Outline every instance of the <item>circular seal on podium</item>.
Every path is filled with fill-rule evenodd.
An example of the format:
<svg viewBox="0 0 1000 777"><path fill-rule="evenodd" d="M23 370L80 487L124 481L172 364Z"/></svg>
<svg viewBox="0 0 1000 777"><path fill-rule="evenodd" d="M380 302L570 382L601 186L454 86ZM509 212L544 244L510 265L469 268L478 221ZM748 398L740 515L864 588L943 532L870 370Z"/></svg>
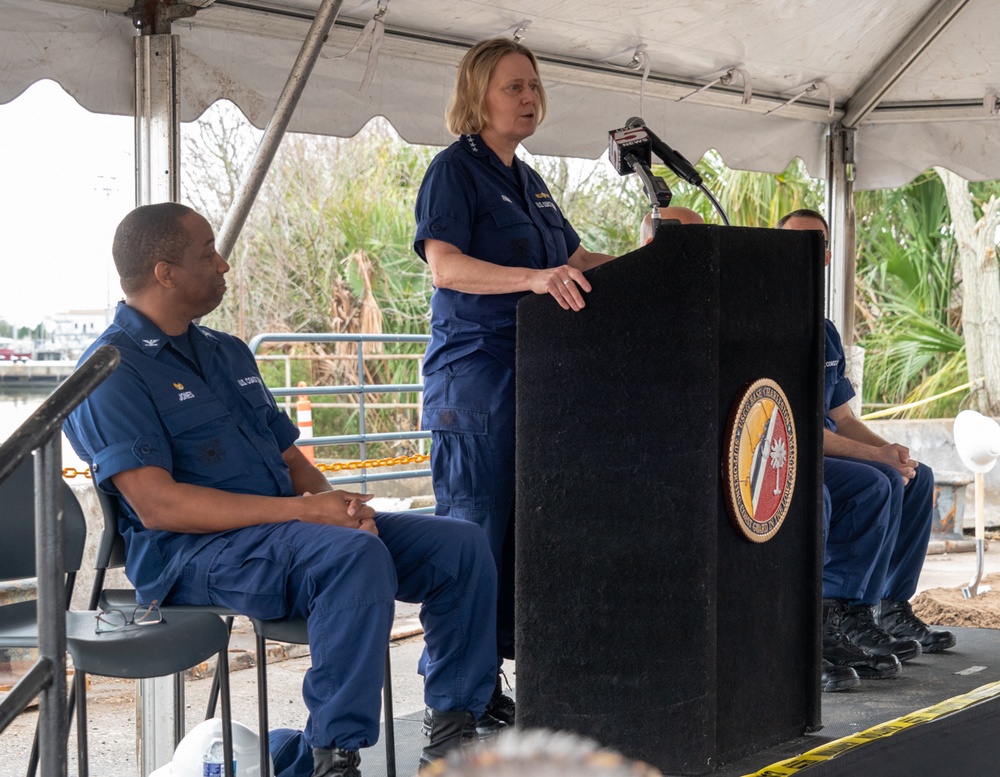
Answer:
<svg viewBox="0 0 1000 777"><path fill-rule="evenodd" d="M797 457L796 434L792 415L785 393L775 381L765 378L754 381L744 388L733 404L726 430L726 457L723 463L724 487L728 512L737 531L749 541L760 543L770 540L780 528L787 514L795 483Z"/></svg>

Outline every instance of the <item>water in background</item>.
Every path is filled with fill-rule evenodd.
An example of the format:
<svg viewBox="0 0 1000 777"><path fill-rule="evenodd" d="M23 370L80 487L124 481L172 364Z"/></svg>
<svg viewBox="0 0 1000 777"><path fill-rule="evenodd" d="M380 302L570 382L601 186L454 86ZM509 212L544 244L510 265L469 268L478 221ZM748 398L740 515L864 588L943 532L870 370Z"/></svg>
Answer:
<svg viewBox="0 0 1000 777"><path fill-rule="evenodd" d="M39 407L50 392L45 390L39 391L25 391L21 389L9 392L0 392L0 440L6 440L8 436L16 430L31 413Z"/></svg>
<svg viewBox="0 0 1000 777"><path fill-rule="evenodd" d="M52 390L28 390L19 389L11 391L0 391L0 443L6 440L44 401L50 394ZM63 466L82 469L86 466L76 455L64 436L63 438Z"/></svg>

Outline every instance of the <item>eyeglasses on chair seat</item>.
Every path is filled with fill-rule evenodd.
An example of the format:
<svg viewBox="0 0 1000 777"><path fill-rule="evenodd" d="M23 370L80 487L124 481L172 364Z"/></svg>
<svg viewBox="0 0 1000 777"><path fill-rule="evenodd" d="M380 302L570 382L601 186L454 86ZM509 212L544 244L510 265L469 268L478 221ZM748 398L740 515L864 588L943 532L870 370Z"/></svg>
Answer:
<svg viewBox="0 0 1000 777"><path fill-rule="evenodd" d="M147 605L138 605L131 610L131 616L121 609L113 608L99 610L96 615L96 633L120 630L129 626L140 626L155 625L163 622L162 613L155 601Z"/></svg>

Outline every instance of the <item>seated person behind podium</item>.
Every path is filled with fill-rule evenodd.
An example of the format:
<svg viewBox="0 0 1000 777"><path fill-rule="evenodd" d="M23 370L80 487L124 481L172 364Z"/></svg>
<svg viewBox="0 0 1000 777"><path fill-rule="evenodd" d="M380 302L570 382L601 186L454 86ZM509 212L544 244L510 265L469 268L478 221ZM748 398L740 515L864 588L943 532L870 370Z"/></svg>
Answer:
<svg viewBox="0 0 1000 777"><path fill-rule="evenodd" d="M705 224L704 219L695 211L685 207L677 206L670 206L660 209L660 216L661 224L669 222L678 222L682 224ZM643 218L640 228L640 245L644 246L651 242L654 236L652 226L652 212L647 212Z"/></svg>
<svg viewBox="0 0 1000 777"><path fill-rule="evenodd" d="M954 646L956 637L950 632L931 629L913 613L909 600L914 594L928 544L932 520L933 474L930 468L911 459L907 447L885 441L854 416L847 402L856 394L845 376L844 350L836 327L827 319L824 382L824 483L826 537L823 577L824 658L839 666L855 666L860 676L879 677L896 673L869 660L858 664L848 641L876 658L893 656L906 661L922 652L934 653ZM821 231L828 246L828 225L818 212L802 209L788 214L778 222L778 228ZM831 256L828 247L824 258L828 266Z"/></svg>
<svg viewBox="0 0 1000 777"><path fill-rule="evenodd" d="M126 542L126 570L141 602L222 606L261 619L307 618L312 662L302 686L309 717L303 737L313 750L313 777L359 776L359 749L377 741L384 658L396 599L420 603L428 656L424 696L437 724L420 761L427 764L474 735L474 719L482 714L494 688L496 570L482 529L462 520L375 511L365 503L372 496L332 490L324 475L307 461L294 443L299 433L266 390L251 351L235 337L192 323L217 307L223 298L228 263L215 251L213 229L203 217L183 205L166 203L137 208L124 218L114 237L113 254L125 295L112 324L87 352L110 343L121 352L121 366L72 413L64 428L74 448L90 466L96 486L119 498L122 510L119 527Z"/></svg>

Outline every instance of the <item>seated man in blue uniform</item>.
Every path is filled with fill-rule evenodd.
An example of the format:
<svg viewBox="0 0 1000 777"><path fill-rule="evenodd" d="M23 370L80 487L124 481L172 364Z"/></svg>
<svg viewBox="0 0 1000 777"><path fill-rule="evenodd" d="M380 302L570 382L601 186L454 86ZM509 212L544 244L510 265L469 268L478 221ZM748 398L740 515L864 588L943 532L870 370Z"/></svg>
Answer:
<svg viewBox="0 0 1000 777"><path fill-rule="evenodd" d="M380 689L395 600L420 602L427 649L425 699L433 714L432 736L420 760L425 765L475 735L475 719L482 715L494 688L496 571L486 537L477 525L454 519L376 512L366 504L371 496L335 490L293 444L299 433L265 388L250 350L237 338L192 323L220 305L229 264L215 251L213 230L203 217L183 205L167 203L136 208L118 226L112 251L125 295L113 322L92 347L111 344L121 351L121 366L71 415L64 428L77 453L89 464L96 486L118 496L123 511L119 527L127 547L126 570L141 602L224 606L256 618L307 618L312 664L303 681L303 696L310 716L303 736L313 751L313 777L359 776L359 749L374 744L379 734Z"/></svg>
<svg viewBox="0 0 1000 777"><path fill-rule="evenodd" d="M824 567L824 657L837 665L854 665L861 676L878 677L893 673L888 666L851 664L850 649L839 637L846 635L855 646L878 658L894 655L902 662L924 652L939 652L955 645L955 636L950 632L932 629L914 614L908 600L914 595L928 544L933 516L933 474L930 468L912 459L907 447L884 440L853 415L848 402L856 393L845 375L844 349L835 326L827 319L824 391L824 480L829 499ZM788 214L778 222L778 228L821 231L828 245L828 225L818 212L803 209Z"/></svg>

